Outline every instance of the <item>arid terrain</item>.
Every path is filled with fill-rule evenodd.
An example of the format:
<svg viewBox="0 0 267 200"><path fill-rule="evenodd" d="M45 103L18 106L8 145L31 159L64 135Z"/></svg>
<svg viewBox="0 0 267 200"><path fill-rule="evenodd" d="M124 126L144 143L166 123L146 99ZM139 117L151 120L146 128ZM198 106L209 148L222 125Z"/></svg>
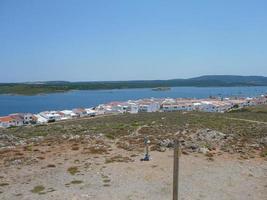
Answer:
<svg viewBox="0 0 267 200"><path fill-rule="evenodd" d="M136 200L141 199L172 199L173 142L177 137L181 145L179 195L181 199L188 200L203 199L212 200L216 199L223 200L260 200L267 199L267 117L266 106L233 113L218 114L193 112L189 113L176 112L172 113L146 113L134 115L121 115L72 120L43 126L2 129L0 131L0 199L7 200L19 199L23 200L40 199L72 200L101 199L105 200L116 199ZM144 136L150 140L151 160L147 162L139 160L144 156Z"/></svg>

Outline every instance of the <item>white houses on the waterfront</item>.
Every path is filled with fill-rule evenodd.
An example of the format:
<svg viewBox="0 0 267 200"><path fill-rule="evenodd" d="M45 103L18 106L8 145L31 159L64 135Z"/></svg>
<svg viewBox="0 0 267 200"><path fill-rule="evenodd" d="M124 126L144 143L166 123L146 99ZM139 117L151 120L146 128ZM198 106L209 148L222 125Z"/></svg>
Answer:
<svg viewBox="0 0 267 200"><path fill-rule="evenodd" d="M83 117L87 116L87 113L85 109L83 108L78 108L71 110L79 117Z"/></svg>
<svg viewBox="0 0 267 200"><path fill-rule="evenodd" d="M144 99L136 101L138 103L139 107L139 112L156 112L160 110L160 102L158 102L153 99Z"/></svg>
<svg viewBox="0 0 267 200"><path fill-rule="evenodd" d="M12 126L16 126L16 122L13 118L9 116L4 116L6 117L0 117L0 127L7 128Z"/></svg>
<svg viewBox="0 0 267 200"><path fill-rule="evenodd" d="M47 120L47 122L52 122L61 120L61 115L56 111L45 111L40 113L39 114L39 115Z"/></svg>
<svg viewBox="0 0 267 200"><path fill-rule="evenodd" d="M62 117L63 120L70 119L77 117L79 116L71 110L61 110L63 111L58 111L61 113Z"/></svg>
<svg viewBox="0 0 267 200"><path fill-rule="evenodd" d="M96 116L96 111L91 108L89 108L85 109L85 110L87 114L87 116L93 117Z"/></svg>
<svg viewBox="0 0 267 200"><path fill-rule="evenodd" d="M133 114L134 114L138 113L139 109L139 105L133 101L128 101L127 103L128 105L127 112Z"/></svg>
<svg viewBox="0 0 267 200"><path fill-rule="evenodd" d="M11 114L8 116L0 117L0 127L9 128L7 127L35 124L35 123L40 124L62 120L66 120L80 117L100 115L109 114L135 113L142 112L154 112L161 111L165 112L178 111L192 111L215 112L226 112L232 109L237 109L242 108L247 106L251 106L263 104L267 104L267 95L263 95L255 98L235 98L237 97L229 98L219 98L197 99L182 98L172 99L173 98L157 99L151 98L149 99L131 100L124 102L113 102L106 104L101 104L94 108L77 108L72 110L52 111L45 111L38 114L34 115L30 113L21 113Z"/></svg>
<svg viewBox="0 0 267 200"><path fill-rule="evenodd" d="M25 113L23 114L22 114L24 122L22 123L27 124L35 124L37 122L37 118L31 113Z"/></svg>

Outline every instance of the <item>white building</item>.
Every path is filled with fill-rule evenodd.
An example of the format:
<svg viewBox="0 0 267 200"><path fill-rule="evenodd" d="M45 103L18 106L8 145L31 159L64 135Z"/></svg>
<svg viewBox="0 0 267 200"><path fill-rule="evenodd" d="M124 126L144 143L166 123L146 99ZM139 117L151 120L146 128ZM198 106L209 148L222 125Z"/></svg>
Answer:
<svg viewBox="0 0 267 200"><path fill-rule="evenodd" d="M195 110L194 104L195 100L189 99L167 99L162 102L161 107L164 112L179 111L190 111Z"/></svg>
<svg viewBox="0 0 267 200"><path fill-rule="evenodd" d="M254 99L255 106L256 105L267 104L267 96L263 95L261 95L261 96Z"/></svg>
<svg viewBox="0 0 267 200"><path fill-rule="evenodd" d="M35 116L31 113L24 113L23 116L24 120L24 124L35 124L37 120Z"/></svg>
<svg viewBox="0 0 267 200"><path fill-rule="evenodd" d="M111 102L105 105L105 111L106 109L105 113L126 113L129 106L127 103L123 102Z"/></svg>
<svg viewBox="0 0 267 200"><path fill-rule="evenodd" d="M89 108L85 109L85 110L87 114L87 116L91 116L92 117L96 116L96 111L90 108Z"/></svg>
<svg viewBox="0 0 267 200"><path fill-rule="evenodd" d="M105 105L103 104L98 105L95 109L96 113L96 115L101 115L105 114Z"/></svg>
<svg viewBox="0 0 267 200"><path fill-rule="evenodd" d="M138 113L139 109L139 107L137 103L130 101L126 102L128 103L127 113L128 112L132 114L134 114Z"/></svg>
<svg viewBox="0 0 267 200"><path fill-rule="evenodd" d="M6 117L0 117L0 127L7 128L12 126L16 126L16 122L13 118L9 116L4 116Z"/></svg>
<svg viewBox="0 0 267 200"><path fill-rule="evenodd" d="M146 99L142 100L138 100L137 102L139 107L139 112L156 112L160 110L160 103L156 101L153 99Z"/></svg>
<svg viewBox="0 0 267 200"><path fill-rule="evenodd" d="M23 114L10 114L12 115L8 115L13 119L13 126L23 126L24 124L24 118Z"/></svg>
<svg viewBox="0 0 267 200"><path fill-rule="evenodd" d="M36 114L35 116L37 119L37 124L43 124L48 123L48 119L44 117L39 114Z"/></svg>
<svg viewBox="0 0 267 200"><path fill-rule="evenodd" d="M217 109L216 106L211 103L212 102L206 101L201 101L201 105L200 103L199 108L200 111L209 112L216 112Z"/></svg>
<svg viewBox="0 0 267 200"><path fill-rule="evenodd" d="M61 120L61 115L56 111L45 111L38 114L40 115L46 119L47 119L48 122L52 122Z"/></svg>
<svg viewBox="0 0 267 200"><path fill-rule="evenodd" d="M60 111L60 112L62 116L62 118L63 120L70 119L78 117L78 115L71 110L64 110Z"/></svg>
<svg viewBox="0 0 267 200"><path fill-rule="evenodd" d="M72 110L78 117L83 117L87 116L87 113L85 109L81 108L76 108Z"/></svg>

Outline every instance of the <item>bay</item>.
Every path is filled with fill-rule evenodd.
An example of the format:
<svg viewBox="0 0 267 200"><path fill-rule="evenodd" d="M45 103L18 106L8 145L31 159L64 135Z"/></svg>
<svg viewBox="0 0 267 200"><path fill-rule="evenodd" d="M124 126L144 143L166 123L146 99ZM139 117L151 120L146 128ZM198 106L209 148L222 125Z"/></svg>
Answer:
<svg viewBox="0 0 267 200"><path fill-rule="evenodd" d="M127 89L105 90L72 91L64 93L59 93L31 96L9 95L0 95L0 116L9 115L7 114L22 112L27 112L36 113L47 110L56 110L71 109L79 107L92 107L113 101L123 101L154 97L155 98L208 98L209 96L228 97L232 96L245 97L254 97L267 93L267 87L262 87L172 87L171 90L163 91L154 91L150 88L138 89Z"/></svg>

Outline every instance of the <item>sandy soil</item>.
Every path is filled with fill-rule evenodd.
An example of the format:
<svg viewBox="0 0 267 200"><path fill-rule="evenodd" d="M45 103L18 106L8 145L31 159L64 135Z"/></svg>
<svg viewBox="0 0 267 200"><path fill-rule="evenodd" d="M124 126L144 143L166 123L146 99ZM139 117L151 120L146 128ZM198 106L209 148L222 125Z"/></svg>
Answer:
<svg viewBox="0 0 267 200"><path fill-rule="evenodd" d="M152 160L148 162L141 162L140 159L144 154L140 152L130 152L118 149L111 145L108 153L102 154L89 154L85 153L80 150L73 150L66 144L59 144L56 146L35 146L39 150L24 151L23 156L28 158L28 162L9 165L0 162L0 200L11 200L15 199L26 200L86 200L90 199L117 200L130 200L151 199L155 200L172 199L172 181L173 151L169 150L165 152L151 152ZM212 162L205 155L196 153L188 155L182 155L180 163L180 189L179 191L180 199L187 200L241 200L260 200L267 199L267 161L261 158L256 158L249 160L241 160L233 155L225 154L215 156ZM15 154L22 155L20 150Z"/></svg>

